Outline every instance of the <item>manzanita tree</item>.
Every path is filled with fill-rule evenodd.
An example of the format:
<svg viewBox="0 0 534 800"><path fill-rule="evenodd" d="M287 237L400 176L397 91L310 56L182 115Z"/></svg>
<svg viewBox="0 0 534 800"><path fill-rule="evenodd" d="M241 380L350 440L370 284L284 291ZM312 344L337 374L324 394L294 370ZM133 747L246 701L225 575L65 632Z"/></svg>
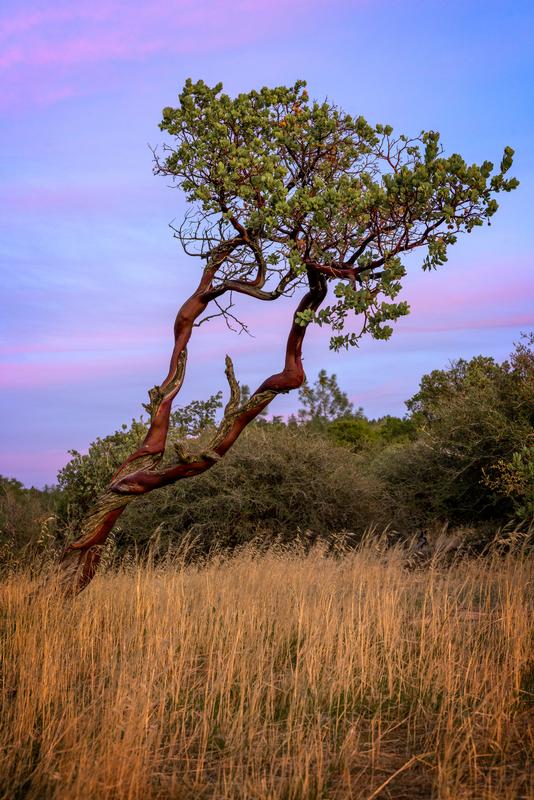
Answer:
<svg viewBox="0 0 534 800"><path fill-rule="evenodd" d="M513 150L507 146L498 172L489 161L469 166L459 154L444 157L437 132L427 131L413 138L394 134L390 125L369 125L363 117L353 117L329 102L310 102L303 80L290 87L265 88L232 98L222 92L222 83L212 87L187 80L176 107L165 107L160 128L170 137L155 158L155 173L169 177L185 192L190 210L176 232L186 253L201 260L201 273L197 288L178 311L174 328L174 345L167 376L149 392L150 427L142 445L123 462L103 494L81 523L80 537L69 545L62 558L63 583L68 591L80 591L94 575L102 546L118 517L137 496L207 470L228 451L245 427L280 393L300 387L304 380L301 353L307 326L314 322L331 328L331 347L335 350L354 346L365 333L384 340L392 334L391 322L410 311L407 302L398 299L405 273L402 256L420 248L424 251L423 269L432 270L445 262L448 246L455 243L459 232L468 232L488 221L497 210L496 193L515 189L518 181L504 177L512 163ZM175 443L171 454L165 449L172 403L184 381L188 342L195 324L207 310L226 315L235 295L241 294L266 302L297 293L301 294L290 324L282 371L267 378L243 403L229 356L225 366L231 394L219 426L202 446L189 441ZM333 298L325 305L329 285Z"/></svg>

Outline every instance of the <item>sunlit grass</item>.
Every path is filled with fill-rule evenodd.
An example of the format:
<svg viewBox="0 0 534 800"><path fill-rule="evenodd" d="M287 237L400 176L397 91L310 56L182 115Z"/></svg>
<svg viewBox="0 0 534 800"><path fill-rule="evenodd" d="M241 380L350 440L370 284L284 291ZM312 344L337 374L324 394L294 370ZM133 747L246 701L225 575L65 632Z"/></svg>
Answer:
<svg viewBox="0 0 534 800"><path fill-rule="evenodd" d="M406 571L397 552L384 557L365 549L339 558L325 558L318 550L309 555L247 553L202 567L138 568L99 576L82 596L67 603L55 593L30 595L31 581L16 575L1 585L2 732L0 778L1 798L132 798L252 798L423 798L505 800L534 797L534 776L529 770L533 746L532 695L533 562L525 557L467 560L452 567Z"/></svg>

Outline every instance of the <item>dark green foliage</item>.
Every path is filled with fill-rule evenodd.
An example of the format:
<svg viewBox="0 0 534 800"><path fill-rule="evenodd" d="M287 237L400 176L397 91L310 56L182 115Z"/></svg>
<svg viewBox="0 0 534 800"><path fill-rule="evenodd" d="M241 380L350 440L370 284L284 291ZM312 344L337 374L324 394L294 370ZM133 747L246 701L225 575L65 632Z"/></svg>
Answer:
<svg viewBox="0 0 534 800"><path fill-rule="evenodd" d="M348 416L332 421L327 430L327 435L335 442L356 452L371 446L379 441L379 436L377 428L363 415L356 416Z"/></svg>
<svg viewBox="0 0 534 800"><path fill-rule="evenodd" d="M283 425L258 424L250 426L223 460L201 476L179 482L155 493L151 498L141 498L126 511L121 525L123 545L129 542L145 543L157 529L160 540L176 545L184 535L197 537L197 546L202 552L221 547L233 547L258 537L265 545L277 539L290 541L309 528L314 534L327 535L347 529L359 537L374 519L374 500L378 487L372 480L364 477L358 457L347 450L337 447L321 436L303 428L290 428Z"/></svg>
<svg viewBox="0 0 534 800"><path fill-rule="evenodd" d="M531 338L527 337L524 343L518 345L508 361L498 364L494 359L480 356L454 362L447 370L436 370L422 378L419 391L406 403L420 432L416 441L394 446L377 455L372 464L372 472L383 480L385 503L395 505L407 520L421 524L437 518L457 523L474 523L490 519L505 521L525 505L522 516L527 524L533 519L522 499L534 490L528 479L534 441L534 355ZM507 491L505 482L500 487L495 470L500 465L509 464L519 477L518 493Z"/></svg>
<svg viewBox="0 0 534 800"><path fill-rule="evenodd" d="M499 496L508 498L512 504L516 518L529 523L534 520L534 445L530 443L513 453L510 459L501 458L484 473L483 484L491 489Z"/></svg>
<svg viewBox="0 0 534 800"><path fill-rule="evenodd" d="M55 538L55 514L59 498L59 492L50 486L41 491L34 488L26 489L18 480L0 476L0 569L11 568L24 559L28 560L50 543Z"/></svg>
<svg viewBox="0 0 534 800"><path fill-rule="evenodd" d="M222 406L222 392L220 391L203 401L194 400L184 407L179 407L171 412L170 422L170 426L176 436L198 436L205 428L213 425L218 411Z"/></svg>
<svg viewBox="0 0 534 800"><path fill-rule="evenodd" d="M301 406L298 412L298 422L328 436L328 438L356 452L370 446L406 440L415 436L415 426L412 420L400 418L388 415L376 420L368 420L361 407L355 411L346 393L341 390L338 384L336 375L329 376L323 368L312 386L305 382L299 392L299 399ZM297 424L297 418L290 417L290 423Z"/></svg>
<svg viewBox="0 0 534 800"><path fill-rule="evenodd" d="M374 422L377 429L381 441L388 443L407 441L416 437L416 426L413 419L401 418L389 415L380 418Z"/></svg>
<svg viewBox="0 0 534 800"><path fill-rule="evenodd" d="M334 420L328 427L327 432L328 436L338 443L350 448L356 452L366 448L379 447L386 444L405 442L416 437L416 426L412 419L403 419L389 415L383 417L376 420L369 420L360 409L358 414L343 417Z"/></svg>
<svg viewBox="0 0 534 800"><path fill-rule="evenodd" d="M302 424L313 423L320 426L337 419L347 417L352 415L353 406L345 392L341 390L338 384L336 374L329 376L323 368L319 373L313 387L306 380L298 392L299 399L301 406L298 413L298 419Z"/></svg>

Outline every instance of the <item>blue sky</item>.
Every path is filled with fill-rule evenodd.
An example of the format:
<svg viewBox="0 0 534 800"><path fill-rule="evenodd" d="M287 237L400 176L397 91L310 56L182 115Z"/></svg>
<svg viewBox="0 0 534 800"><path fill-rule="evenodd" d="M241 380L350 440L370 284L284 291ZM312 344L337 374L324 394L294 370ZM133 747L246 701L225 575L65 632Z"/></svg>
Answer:
<svg viewBox="0 0 534 800"><path fill-rule="evenodd" d="M412 135L424 128L440 131L446 152L459 152L469 161L500 160L505 144L517 150L512 172L522 182L518 191L500 198L501 207L490 228L478 229L451 249L448 263L437 273L422 273L415 257L402 296L411 303L412 315L400 321L390 342L365 341L357 351L332 354L324 331L311 330L305 345L305 368L312 380L321 367L337 374L342 387L370 416L404 412L403 401L416 391L421 375L454 359L482 353L504 359L523 330L534 328L534 245L531 220L534 197L532 132L534 121L534 12L530 3L460 2L275 2L139 2L8 2L0 13L0 128L2 169L0 173L1 409L2 440L0 473L40 486L53 481L70 448L82 449L140 413L148 389L164 377L172 344L172 324L176 310L196 281L198 265L185 257L167 225L185 211L181 193L152 175L150 147L163 140L158 128L162 106L173 105L186 77L222 83L230 94L305 78L312 97L331 99L352 113ZM205 397L224 386L224 353L233 355L239 379L253 387L280 367L291 308L244 304L242 308L256 338L237 337L216 324L198 329L191 343L188 375L179 403ZM296 407L297 396L282 396L271 405L271 413L287 413Z"/></svg>

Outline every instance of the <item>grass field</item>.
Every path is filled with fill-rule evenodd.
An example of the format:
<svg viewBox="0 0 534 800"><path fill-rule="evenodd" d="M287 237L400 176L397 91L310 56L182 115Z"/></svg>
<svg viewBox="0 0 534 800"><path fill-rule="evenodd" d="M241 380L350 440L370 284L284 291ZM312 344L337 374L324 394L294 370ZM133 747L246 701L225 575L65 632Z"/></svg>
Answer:
<svg viewBox="0 0 534 800"><path fill-rule="evenodd" d="M370 550L327 559L319 551L306 555L246 553L202 567L137 568L101 575L76 601L63 601L56 592L30 596L31 582L20 575L6 579L0 587L2 678L0 797L9 800L53 798L59 800L229 798L303 800L307 798L419 798L505 800L534 797L533 750L533 560L513 556L465 561L453 567L406 571L397 552L384 557Z"/></svg>

